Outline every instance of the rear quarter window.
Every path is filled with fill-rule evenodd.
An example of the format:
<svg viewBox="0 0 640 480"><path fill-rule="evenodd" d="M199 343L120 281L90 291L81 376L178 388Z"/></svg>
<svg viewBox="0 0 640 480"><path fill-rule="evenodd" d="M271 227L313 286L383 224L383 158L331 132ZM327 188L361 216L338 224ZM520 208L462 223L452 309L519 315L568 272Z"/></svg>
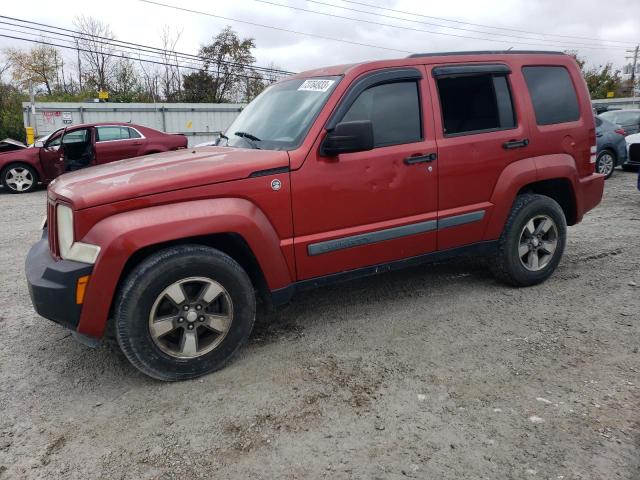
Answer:
<svg viewBox="0 0 640 480"><path fill-rule="evenodd" d="M536 115L536 121L538 125L548 125L574 121L580 119L580 114L577 96L572 80L567 69L561 66L529 66L522 69Z"/></svg>

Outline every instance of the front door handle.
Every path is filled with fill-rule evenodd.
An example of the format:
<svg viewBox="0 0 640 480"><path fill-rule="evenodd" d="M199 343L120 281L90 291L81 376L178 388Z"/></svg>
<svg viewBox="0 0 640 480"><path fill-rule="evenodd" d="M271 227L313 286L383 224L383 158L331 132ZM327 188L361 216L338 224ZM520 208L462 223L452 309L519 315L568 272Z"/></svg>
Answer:
<svg viewBox="0 0 640 480"><path fill-rule="evenodd" d="M429 153L427 154L418 154L410 156L404 159L404 163L407 165L411 165L419 163L434 162L437 158L437 153Z"/></svg>
<svg viewBox="0 0 640 480"><path fill-rule="evenodd" d="M503 143L503 148L508 149L522 148L527 146L529 144L529 140L527 139L523 139L521 140L511 140L507 142Z"/></svg>

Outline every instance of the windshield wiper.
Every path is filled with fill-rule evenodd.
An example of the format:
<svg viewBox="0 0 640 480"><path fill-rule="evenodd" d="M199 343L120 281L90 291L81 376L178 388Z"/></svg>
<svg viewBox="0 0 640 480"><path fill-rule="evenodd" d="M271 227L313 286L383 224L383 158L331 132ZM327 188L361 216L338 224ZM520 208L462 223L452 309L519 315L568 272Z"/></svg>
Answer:
<svg viewBox="0 0 640 480"><path fill-rule="evenodd" d="M257 144L256 142L262 141L259 138L249 133L240 131L234 132L234 136L235 135L244 139L255 149L260 149Z"/></svg>

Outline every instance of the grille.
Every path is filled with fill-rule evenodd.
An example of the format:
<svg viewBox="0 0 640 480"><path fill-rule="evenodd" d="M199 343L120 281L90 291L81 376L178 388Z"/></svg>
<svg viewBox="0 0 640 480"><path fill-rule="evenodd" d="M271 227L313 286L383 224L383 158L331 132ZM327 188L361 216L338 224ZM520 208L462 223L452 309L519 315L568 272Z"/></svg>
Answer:
<svg viewBox="0 0 640 480"><path fill-rule="evenodd" d="M51 253L55 258L59 257L59 252L57 238L57 228L56 207L56 203L49 199L47 207L47 220L48 238L49 248Z"/></svg>
<svg viewBox="0 0 640 480"><path fill-rule="evenodd" d="M635 143L630 145L629 150L629 161L635 163L640 163L640 143Z"/></svg>

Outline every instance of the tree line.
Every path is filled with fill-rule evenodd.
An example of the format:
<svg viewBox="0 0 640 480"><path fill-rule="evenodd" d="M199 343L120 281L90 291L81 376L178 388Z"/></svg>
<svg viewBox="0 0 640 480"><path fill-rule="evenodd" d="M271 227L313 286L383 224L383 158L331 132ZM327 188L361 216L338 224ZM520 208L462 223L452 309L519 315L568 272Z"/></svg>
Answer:
<svg viewBox="0 0 640 480"><path fill-rule="evenodd" d="M24 133L21 102L27 101L31 89L37 101L85 101L97 98L100 91L107 91L111 102L207 102L214 103L249 102L267 86L280 78L279 69L275 64L265 68L256 68L252 51L256 46L254 38L241 38L231 27L227 27L212 38L210 42L201 46L197 54L186 58L175 51L183 31L165 26L160 33L160 47L154 50L122 46L109 25L96 18L81 16L74 19L75 32L69 46L63 49L51 44L58 40L45 37L29 48L4 48L0 65L0 139L8 137L24 140Z"/></svg>

